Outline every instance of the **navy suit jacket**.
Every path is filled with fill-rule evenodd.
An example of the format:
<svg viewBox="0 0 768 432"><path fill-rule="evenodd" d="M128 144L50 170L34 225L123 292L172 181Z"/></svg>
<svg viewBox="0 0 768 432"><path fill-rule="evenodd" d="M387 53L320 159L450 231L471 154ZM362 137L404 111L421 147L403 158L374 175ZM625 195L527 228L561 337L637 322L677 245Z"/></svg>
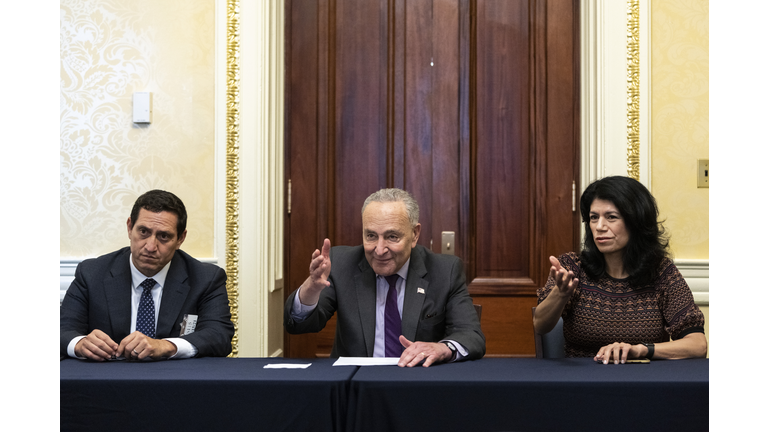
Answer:
<svg viewBox="0 0 768 432"><path fill-rule="evenodd" d="M481 358L485 353L485 338L481 330L479 320L466 286L462 262L458 257L434 253L418 244L412 251L405 288L401 332L409 341L437 342L444 339L454 340L468 349L468 359ZM374 348L376 305L376 275L365 257L363 245L354 247L344 246L333 247L330 252L331 268L329 279L331 285L322 290L317 306L304 321L295 321L290 317L296 290L287 298L284 310L284 325L289 334L297 334L321 331L334 313L338 312L335 337L331 356L372 357Z"/></svg>
<svg viewBox="0 0 768 432"><path fill-rule="evenodd" d="M226 289L226 272L217 266L200 262L181 250L177 250L172 258L164 286L158 316L156 338L181 337L197 347L197 357L212 356L227 356L231 351L231 342L234 332ZM77 336L86 335L95 329L101 330L117 343L130 334L131 314L132 280L129 262L130 248L126 247L115 252L81 262L77 267L74 280L68 289L61 305L60 314L60 354L66 357L68 344ZM180 336L181 324L185 314L193 314L198 316L197 324L194 332L188 335Z"/></svg>

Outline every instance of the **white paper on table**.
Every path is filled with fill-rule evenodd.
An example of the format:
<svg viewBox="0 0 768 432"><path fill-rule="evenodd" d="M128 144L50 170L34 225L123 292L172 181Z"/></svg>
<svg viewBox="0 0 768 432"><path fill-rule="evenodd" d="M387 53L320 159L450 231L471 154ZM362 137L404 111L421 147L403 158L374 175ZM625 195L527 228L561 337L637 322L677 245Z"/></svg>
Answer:
<svg viewBox="0 0 768 432"><path fill-rule="evenodd" d="M398 357L376 357L378 358L370 357L339 357L337 361L332 366L376 366L397 365L400 358Z"/></svg>
<svg viewBox="0 0 768 432"><path fill-rule="evenodd" d="M263 367L263 368L268 369L305 369L312 365L310 364L312 363L306 364L293 364L280 363L276 364L268 364Z"/></svg>

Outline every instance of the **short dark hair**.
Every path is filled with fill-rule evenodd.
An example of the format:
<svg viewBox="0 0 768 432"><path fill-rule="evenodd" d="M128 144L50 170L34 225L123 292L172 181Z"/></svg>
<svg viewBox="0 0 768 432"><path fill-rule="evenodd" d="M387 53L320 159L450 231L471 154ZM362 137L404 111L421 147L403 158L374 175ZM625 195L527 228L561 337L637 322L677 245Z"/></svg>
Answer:
<svg viewBox="0 0 768 432"><path fill-rule="evenodd" d="M585 238L581 254L584 271L591 277L596 279L606 275L606 263L603 255L596 246L590 227L590 209L594 200L598 199L611 202L621 214L629 234L629 239L623 255L623 268L629 274L628 283L640 287L653 283L656 277L662 260L668 256L669 239L662 224L658 219L658 209L655 199L645 186L633 178L621 176L610 176L596 181L589 185L582 195L580 202L580 210L585 229Z"/></svg>
<svg viewBox="0 0 768 432"><path fill-rule="evenodd" d="M139 214L141 208L156 213L164 211L174 213L177 217L177 236L181 236L186 229L187 215L185 207L182 201L175 194L162 190L151 190L138 197L132 209L130 216L132 226L137 221Z"/></svg>

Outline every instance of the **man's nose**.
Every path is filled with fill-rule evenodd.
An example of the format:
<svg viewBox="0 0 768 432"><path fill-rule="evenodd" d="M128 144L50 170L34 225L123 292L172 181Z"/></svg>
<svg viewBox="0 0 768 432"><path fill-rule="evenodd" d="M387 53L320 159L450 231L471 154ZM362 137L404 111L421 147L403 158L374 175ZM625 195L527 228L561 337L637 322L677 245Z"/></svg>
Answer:
<svg viewBox="0 0 768 432"><path fill-rule="evenodd" d="M157 242L157 240L155 236L150 236L147 240L145 244L144 248L149 251L153 251L156 250Z"/></svg>
<svg viewBox="0 0 768 432"><path fill-rule="evenodd" d="M382 255L386 253L386 244L384 239L383 238L379 238L379 240L378 240L375 248L374 251L377 255Z"/></svg>

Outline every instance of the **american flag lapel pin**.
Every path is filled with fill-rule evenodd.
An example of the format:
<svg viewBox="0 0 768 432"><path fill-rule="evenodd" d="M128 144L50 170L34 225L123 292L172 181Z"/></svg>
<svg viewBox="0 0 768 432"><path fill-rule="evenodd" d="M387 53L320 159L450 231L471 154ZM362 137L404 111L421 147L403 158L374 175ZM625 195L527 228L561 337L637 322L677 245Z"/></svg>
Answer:
<svg viewBox="0 0 768 432"><path fill-rule="evenodd" d="M417 293L421 294L425 294L425 290L423 288L419 287L417 289Z"/></svg>

